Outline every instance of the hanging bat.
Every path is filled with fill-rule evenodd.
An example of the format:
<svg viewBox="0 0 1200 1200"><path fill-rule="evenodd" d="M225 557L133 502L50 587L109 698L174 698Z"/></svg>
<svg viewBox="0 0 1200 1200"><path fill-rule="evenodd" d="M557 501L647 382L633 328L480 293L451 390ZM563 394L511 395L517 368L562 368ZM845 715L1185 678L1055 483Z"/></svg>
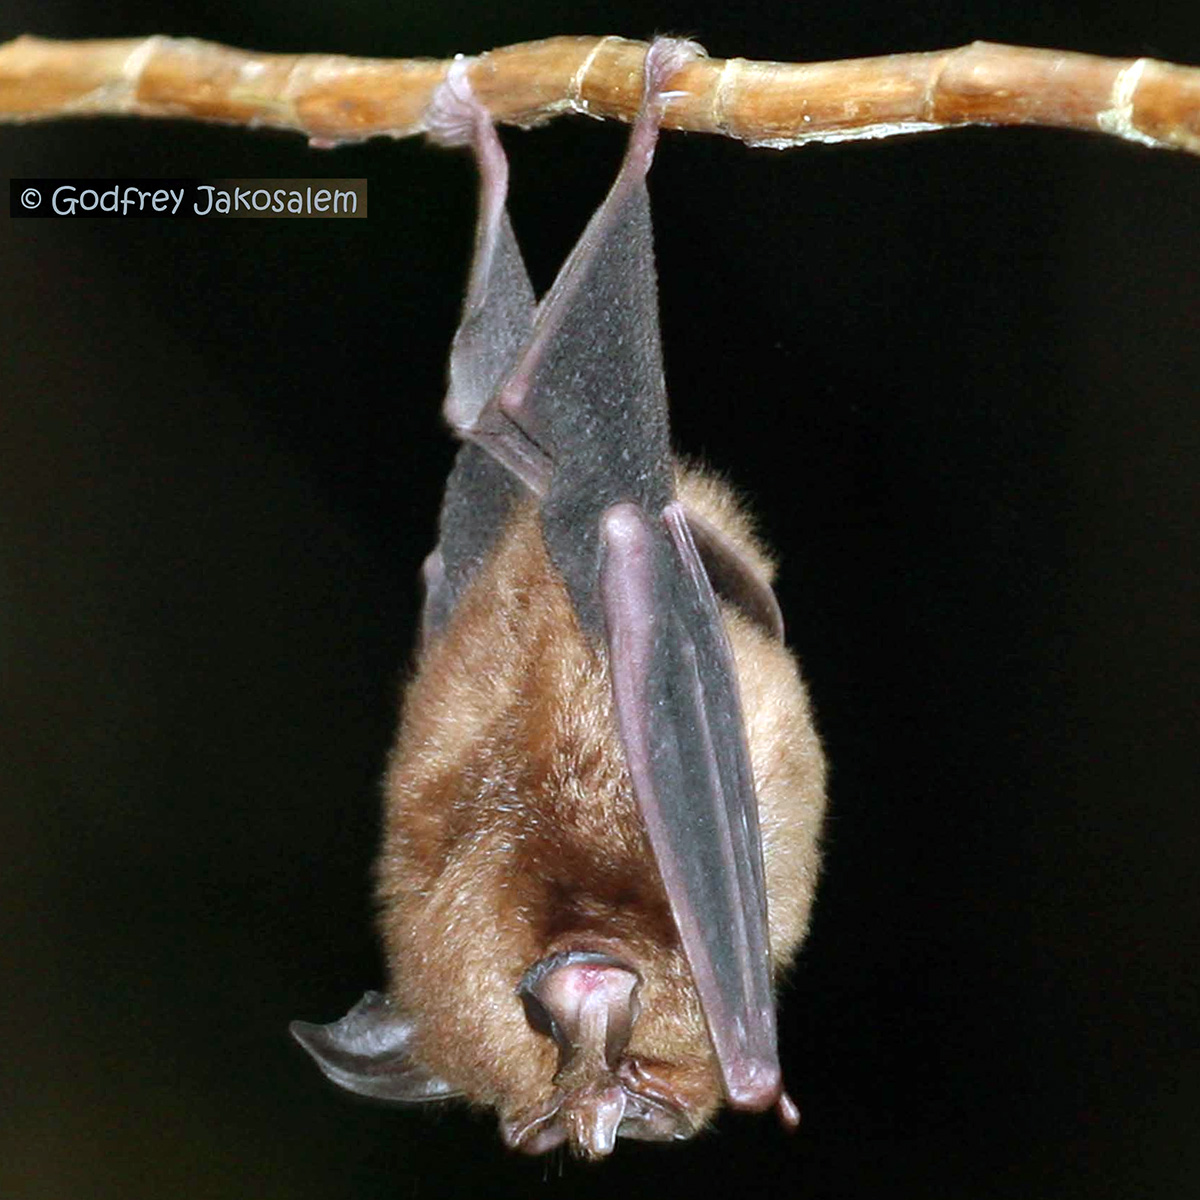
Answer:
<svg viewBox="0 0 1200 1200"><path fill-rule="evenodd" d="M784 646L770 563L726 486L670 456L646 177L667 103L666 81L701 50L690 43L660 38L646 55L643 99L617 179L544 299L537 305L506 213L507 161L486 111L471 93L464 60L454 66L431 106L430 129L444 144L471 143L481 171L481 201L468 294L451 353L445 416L463 441L446 487L437 548L426 561L419 669L408 688L386 782L385 843L376 869L390 991L368 994L343 1019L325 1027L295 1021L291 1031L332 1081L355 1093L406 1103L458 1097L497 1110L505 1142L532 1154L563 1144L591 1159L611 1153L618 1135L649 1140L685 1139L701 1129L722 1103L799 1118L780 1081L772 984L805 935L817 872L825 767L796 664Z"/></svg>

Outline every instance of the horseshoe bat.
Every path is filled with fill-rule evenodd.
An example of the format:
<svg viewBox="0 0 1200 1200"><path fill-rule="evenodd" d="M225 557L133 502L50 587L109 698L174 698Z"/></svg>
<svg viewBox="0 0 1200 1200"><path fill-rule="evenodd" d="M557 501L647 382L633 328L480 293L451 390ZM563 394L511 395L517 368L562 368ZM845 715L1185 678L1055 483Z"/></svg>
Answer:
<svg viewBox="0 0 1200 1200"><path fill-rule="evenodd" d="M562 1144L591 1159L609 1154L618 1136L666 1141L694 1135L723 1103L799 1119L781 1084L772 985L805 934L817 872L825 767L796 664L784 646L770 563L725 485L674 460L670 452L646 179L673 76L700 48L660 38L647 54L642 102L618 177L545 297L536 303L505 208L508 163L460 60L437 92L428 123L440 142L472 145L481 173L481 199L467 299L451 353L445 415L462 442L445 490L437 547L425 562L420 652L386 779L385 842L376 868L389 991L368 993L344 1018L324 1027L295 1021L293 1034L335 1084L370 1097L413 1103L457 1097L495 1109L507 1144L534 1154Z"/></svg>

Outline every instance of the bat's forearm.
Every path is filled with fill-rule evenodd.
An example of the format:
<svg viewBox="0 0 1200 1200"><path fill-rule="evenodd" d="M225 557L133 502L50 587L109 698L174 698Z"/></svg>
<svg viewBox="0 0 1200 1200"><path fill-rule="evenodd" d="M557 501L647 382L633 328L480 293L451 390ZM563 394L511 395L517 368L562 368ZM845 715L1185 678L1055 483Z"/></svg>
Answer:
<svg viewBox="0 0 1200 1200"><path fill-rule="evenodd" d="M677 72L671 86L686 94L671 103L665 127L722 135L773 147L938 130L969 124L1040 125L1102 132L1142 143L1200 154L1200 69L1145 58L1121 59L977 42L956 49L813 64L792 64L709 58L690 63ZM288 129L328 144L377 136L405 137L425 132L425 108L450 63L431 59L367 59L336 55L252 53L198 40L164 37L87 41L53 41L25 36L0 46L0 122L112 114L180 117ZM471 87L496 121L531 126L568 111L631 122L637 110L646 43L615 37L561 37L496 49L477 58L470 68Z"/></svg>

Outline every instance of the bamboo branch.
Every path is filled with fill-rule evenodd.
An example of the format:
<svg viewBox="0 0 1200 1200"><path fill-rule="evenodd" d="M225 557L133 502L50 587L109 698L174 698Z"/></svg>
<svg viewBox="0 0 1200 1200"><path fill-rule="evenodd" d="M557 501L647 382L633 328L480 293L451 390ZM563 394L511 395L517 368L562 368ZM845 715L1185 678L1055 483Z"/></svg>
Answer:
<svg viewBox="0 0 1200 1200"><path fill-rule="evenodd" d="M974 124L1047 126L1096 131L1148 145L1200 154L1200 69L1143 58L1132 60L977 42L957 49L811 64L702 59L680 69L671 85L684 94L667 110L666 127L731 136L753 145L787 148L811 142L884 137ZM405 137L423 132L425 105L450 64L443 60L251 53L204 41L157 36L141 39L54 41L25 36L0 46L0 122L118 114L195 119L294 130L322 147L378 136ZM529 127L568 111L629 122L637 109L645 44L619 37L559 37L492 50L473 61L471 85L498 121Z"/></svg>

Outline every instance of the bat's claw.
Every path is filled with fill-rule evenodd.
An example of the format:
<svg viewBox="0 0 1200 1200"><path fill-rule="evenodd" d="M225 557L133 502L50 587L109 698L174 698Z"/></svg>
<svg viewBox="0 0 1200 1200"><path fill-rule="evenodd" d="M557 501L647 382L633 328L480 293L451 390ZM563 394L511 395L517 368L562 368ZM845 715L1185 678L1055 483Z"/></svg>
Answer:
<svg viewBox="0 0 1200 1200"><path fill-rule="evenodd" d="M687 94L679 91L666 92L665 85L672 76L690 62L698 58L707 57L707 51L698 43L685 39L661 37L653 41L647 52L644 67L645 98L664 101Z"/></svg>

